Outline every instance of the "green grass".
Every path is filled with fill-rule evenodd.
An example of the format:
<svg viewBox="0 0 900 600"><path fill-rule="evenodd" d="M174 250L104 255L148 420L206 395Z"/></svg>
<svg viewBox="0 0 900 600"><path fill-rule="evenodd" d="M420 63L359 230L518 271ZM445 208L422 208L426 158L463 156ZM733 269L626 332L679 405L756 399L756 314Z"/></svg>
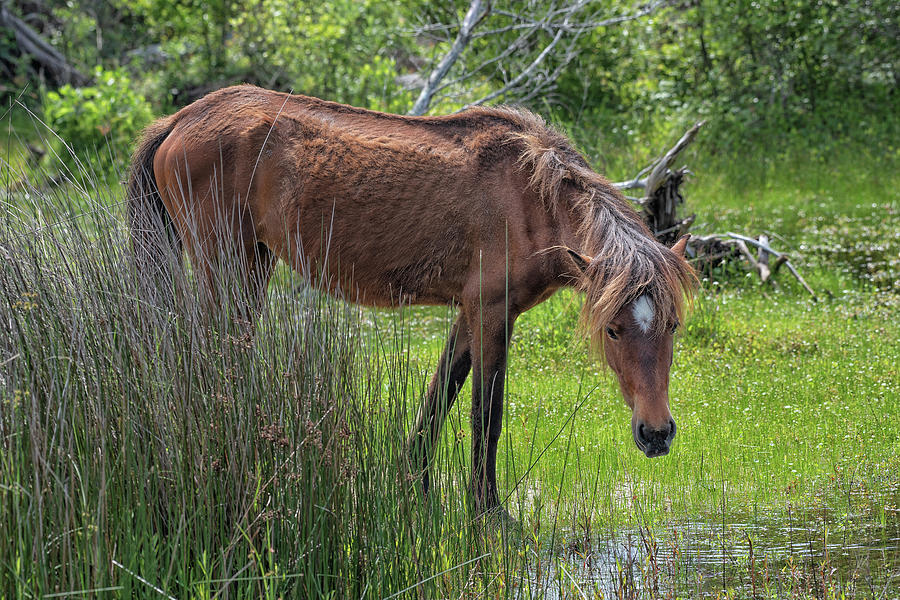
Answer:
<svg viewBox="0 0 900 600"><path fill-rule="evenodd" d="M784 270L776 276L775 286L762 286L755 277L734 267L713 272L704 281L695 309L678 335L670 394L679 431L674 452L661 460L647 461L630 441L629 413L612 378L574 335L580 298L565 292L522 316L516 326L509 372L509 427L529 430L527 436L517 434L509 441L520 464L531 451L531 426L540 425L533 442L544 447L563 426L571 434L577 454L598 455L610 490L621 484L623 473L657 482L667 493L676 516L718 506L721 500L703 486L692 485L708 476L726 476L741 503L775 503L814 495L823 481L855 464L860 473L891 469L900 450L900 404L898 400L900 341L896 274L900 268L900 181L896 167L897 153L845 151L832 159L823 175L821 162L794 155L785 157L781 169L750 177L741 171L747 164L706 157L701 172L689 189L689 208L698 213L697 233L733 230L753 235L766 230L779 235L772 244L786 250L822 299L816 304ZM555 485L567 456L564 444L557 444L544 457L535 473L544 486ZM433 360L439 345L429 342L419 351ZM446 319L422 333L425 337L447 327ZM625 507L611 505L609 518L620 519ZM742 184L726 193L726 181ZM884 172L878 179L862 175L875 171ZM696 472L702 463L709 472Z"/></svg>
<svg viewBox="0 0 900 600"><path fill-rule="evenodd" d="M448 309L358 310L314 292L295 293L299 278L280 270L253 343L226 313L205 317L190 278L177 280L175 303L153 291L128 264L118 186L98 186L85 195L74 184L24 185L4 162L3 225L0 229L0 537L0 597L310 597L708 597L877 597L895 588L900 574L900 371L900 320L897 149L886 143L870 149L847 148L814 160L800 147L690 158L697 175L686 192L698 231L772 232L822 298L817 304L783 271L765 287L734 266L707 273L694 310L678 334L670 394L679 431L669 456L648 461L631 441L630 415L610 374L574 334L580 297L562 293L519 318L512 346L498 480L521 530L504 539L489 522L475 519L464 490L469 468L469 384L448 418L437 459L437 492L424 501L404 466L405 434L453 319ZM221 293L235 293L223 279Z"/></svg>
<svg viewBox="0 0 900 600"><path fill-rule="evenodd" d="M811 501L834 476L855 471L868 475L889 473L900 453L900 409L896 388L900 358L900 324L873 308L864 295L814 305L805 299L751 290L721 293L702 298L678 339L670 393L679 431L672 454L659 460L646 460L631 441L630 415L610 374L588 356L582 343L572 335L578 299L563 293L521 317L512 345L506 419L506 442L520 471L542 448L549 447L525 485L573 494L580 482L562 467L574 460L600 472L593 484L614 493L632 480L652 483L641 517L656 521L714 510L722 503L715 481L729 480L729 501L748 509ZM603 522L624 524L637 517L631 507L606 500ZM424 365L436 360L436 343L429 341L413 345ZM464 407L453 416L447 438L467 433ZM446 328L440 321L430 328L434 333Z"/></svg>

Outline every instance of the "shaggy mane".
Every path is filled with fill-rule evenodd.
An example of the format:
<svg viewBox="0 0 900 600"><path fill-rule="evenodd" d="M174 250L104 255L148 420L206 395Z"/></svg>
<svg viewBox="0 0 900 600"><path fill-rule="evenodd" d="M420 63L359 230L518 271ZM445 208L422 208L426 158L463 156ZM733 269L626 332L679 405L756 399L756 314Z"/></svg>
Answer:
<svg viewBox="0 0 900 600"><path fill-rule="evenodd" d="M510 140L520 147L519 165L531 171L531 184L550 211L568 210L579 223L577 233L582 247L574 249L592 258L577 286L586 296L580 319L581 331L594 349L602 354L608 326L623 307L643 294L652 300L656 313L652 335L661 335L677 321L682 321L686 299L689 303L698 279L687 261L656 240L639 215L622 193L605 178L592 170L583 156L576 151L567 137L547 126L541 118L527 111L503 109L504 113L516 120L521 129L510 134ZM576 193L563 193L565 183L571 184Z"/></svg>

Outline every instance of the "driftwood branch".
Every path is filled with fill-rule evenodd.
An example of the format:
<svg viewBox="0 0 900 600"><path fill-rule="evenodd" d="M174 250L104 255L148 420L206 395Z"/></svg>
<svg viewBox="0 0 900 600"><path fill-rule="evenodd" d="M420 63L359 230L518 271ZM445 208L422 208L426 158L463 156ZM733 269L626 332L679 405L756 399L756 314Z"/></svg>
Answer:
<svg viewBox="0 0 900 600"><path fill-rule="evenodd" d="M692 237L688 247L688 254L692 262L714 266L729 258L737 256L743 257L749 264L752 271L756 272L762 282L768 282L783 264L811 296L814 301L818 300L817 295L790 261L788 255L772 248L769 243L768 236L764 234L757 239L732 232L721 234L711 234ZM774 264L770 265L771 256L775 258ZM750 246L756 250L755 255Z"/></svg>
<svg viewBox="0 0 900 600"><path fill-rule="evenodd" d="M757 270L762 282L766 282L769 278L771 271L769 264L769 259L770 253L765 250L761 247L758 248L757 263ZM768 246L768 236L761 234L759 237L759 242L763 245Z"/></svg>
<svg viewBox="0 0 900 600"><path fill-rule="evenodd" d="M760 279L764 284L768 280L771 273L769 266L769 259L770 253L763 249L763 245L768 245L768 239L766 235L761 235L759 241L761 245L757 248L758 252L756 256L749 249L747 243L744 239L735 239L735 243L740 252L748 262L753 270L757 273ZM778 258L784 258L783 254Z"/></svg>
<svg viewBox="0 0 900 600"><path fill-rule="evenodd" d="M663 184L667 177L667 173L677 157L686 146L692 142L700 128L706 123L703 119L691 127L667 153L656 163L648 176L644 187L645 193L645 197L649 198Z"/></svg>
<svg viewBox="0 0 900 600"><path fill-rule="evenodd" d="M14 32L17 44L22 54L28 55L44 69L58 83L71 83L77 86L86 84L90 79L68 63L64 57L25 22L10 12L5 4L0 4L0 28L7 28Z"/></svg>
<svg viewBox="0 0 900 600"><path fill-rule="evenodd" d="M641 207L645 220L657 238L664 243L671 244L687 232L694 220L694 215L679 219L676 207L685 201L679 189L689 172L685 166L673 171L671 167L679 155L695 138L698 132L705 122L701 120L693 125L673 146L658 159L644 168L631 180L612 184L621 190L639 189L643 190L643 197L633 200Z"/></svg>
<svg viewBox="0 0 900 600"><path fill-rule="evenodd" d="M619 189L633 189L640 188L645 190L645 198L653 194L665 180L667 171L681 152L695 139L698 130L706 123L705 119L696 123L657 161L641 170L632 180L612 184ZM647 176L643 177L648 172Z"/></svg>
<svg viewBox="0 0 900 600"><path fill-rule="evenodd" d="M775 250L770 247L766 236L761 236L760 240L753 239L739 234L728 232L726 235L734 239L754 246L765 252L775 256L779 264L784 264L801 285L810 293L814 300L818 300L816 294L791 263L786 255Z"/></svg>
<svg viewBox="0 0 900 600"><path fill-rule="evenodd" d="M651 164L641 170L632 180L621 182L616 182L611 185L621 190L636 189L644 189L647 180L643 178L655 165Z"/></svg>

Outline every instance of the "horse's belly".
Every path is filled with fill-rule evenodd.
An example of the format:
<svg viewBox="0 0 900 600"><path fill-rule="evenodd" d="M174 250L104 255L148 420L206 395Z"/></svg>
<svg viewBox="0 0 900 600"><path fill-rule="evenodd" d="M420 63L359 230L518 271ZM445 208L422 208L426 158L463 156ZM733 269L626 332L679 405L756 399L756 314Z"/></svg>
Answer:
<svg viewBox="0 0 900 600"><path fill-rule="evenodd" d="M336 261L328 265L327 271L334 281L339 282L342 293L351 300L357 300L362 303L383 306L395 306L399 304L448 304L461 297L462 283L451 268L435 255L412 257L406 262L384 262L372 260L378 253L365 257L354 257L338 252Z"/></svg>

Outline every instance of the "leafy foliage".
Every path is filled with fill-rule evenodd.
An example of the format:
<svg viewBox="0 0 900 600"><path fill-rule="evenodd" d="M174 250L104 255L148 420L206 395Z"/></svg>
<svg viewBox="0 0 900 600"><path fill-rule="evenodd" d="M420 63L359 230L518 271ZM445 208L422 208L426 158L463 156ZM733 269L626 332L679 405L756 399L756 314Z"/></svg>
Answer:
<svg viewBox="0 0 900 600"><path fill-rule="evenodd" d="M46 122L70 147L72 152L64 151L58 153L69 168L77 163L75 156L85 152L92 153L96 152L101 161L112 161L116 167L122 167L128 157L128 148L144 126L152 119L152 110L145 98L134 90L129 76L122 70L105 70L98 66L93 73L96 85L77 88L67 84L56 91L48 91L44 97L43 109Z"/></svg>
<svg viewBox="0 0 900 600"><path fill-rule="evenodd" d="M900 79L900 7L889 0L688 0L633 21L569 34L541 64L537 77L559 72L554 84L533 93L519 89L497 100L523 99L545 111L551 106L562 121L572 125L584 118L629 128L653 127L659 119L681 114L712 116L717 139L728 145L783 132L821 130L825 141L832 133L853 134L860 118L897 113L897 89ZM258 0L248 5L229 0L171 2L148 0L98 2L50 0L38 30L84 72L99 64L106 69L126 68L159 112L169 112L222 85L246 82L373 108L405 113L417 93L402 87L400 75L421 79L449 47L469 2L462 0L379 2L375 0L337 0L333 2ZM563 7L543 0L524 2L493 2L491 13L447 80L460 80L443 91L444 103L434 110L448 111L502 87L553 39L551 28L523 37L522 18L526 11L534 19ZM612 0L589 4L579 16L588 21L634 12L632 3Z"/></svg>
<svg viewBox="0 0 900 600"><path fill-rule="evenodd" d="M164 104L183 105L218 87L241 82L332 99L373 108L403 110L408 101L406 93L394 84L399 62L407 53L408 40L400 39L402 17L394 6L371 0L361 1L347 0L325 3L306 1L260 0L249 7L230 1L172 3L155 0L142 0L132 5L135 18L145 23L151 35L134 55L137 61L149 62L157 94Z"/></svg>
<svg viewBox="0 0 900 600"><path fill-rule="evenodd" d="M852 135L874 115L895 115L898 101L896 90L900 75L900 7L889 0L793 0L696 0L619 28L595 30L586 40L575 69L570 69L559 90L566 98L586 98L587 109L629 113L628 122L639 125L648 115L703 114L712 117L718 139L726 143L740 143L810 131L822 131L824 141L833 134Z"/></svg>

